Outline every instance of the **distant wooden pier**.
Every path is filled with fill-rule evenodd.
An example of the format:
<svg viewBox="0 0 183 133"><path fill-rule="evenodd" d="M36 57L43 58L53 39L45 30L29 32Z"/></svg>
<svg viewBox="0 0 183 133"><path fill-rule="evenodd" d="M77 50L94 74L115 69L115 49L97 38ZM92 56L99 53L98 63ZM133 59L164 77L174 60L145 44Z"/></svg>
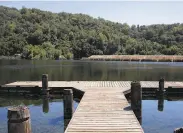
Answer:
<svg viewBox="0 0 183 133"><path fill-rule="evenodd" d="M48 84L49 90L50 92L56 89L64 90L64 88L69 88L73 90L73 92L78 91L82 92L84 94L76 110L65 131L65 133L80 133L84 132L87 133L92 132L99 133L114 132L127 133L125 132L132 133L143 133L143 130L132 109L125 96L125 94L129 94L131 86L131 81L49 81ZM183 82L168 81L167 83L165 80L164 84L159 87L159 82L155 81L141 81L140 83L143 90L147 93L149 91L153 92L160 91L159 88L164 89L168 92L173 94L175 90L183 94ZM40 91L42 87L42 81L22 81L20 82L16 82L8 84L1 86L0 90L4 90L8 89L11 93L11 89L18 88L20 91L22 87L26 91L26 87L35 91L36 90ZM4 91L0 91L1 94Z"/></svg>
<svg viewBox="0 0 183 133"><path fill-rule="evenodd" d="M98 61L96 60L103 61L133 61L148 62L183 62L183 56L179 55L93 55L87 58L83 58L83 60L94 60Z"/></svg>

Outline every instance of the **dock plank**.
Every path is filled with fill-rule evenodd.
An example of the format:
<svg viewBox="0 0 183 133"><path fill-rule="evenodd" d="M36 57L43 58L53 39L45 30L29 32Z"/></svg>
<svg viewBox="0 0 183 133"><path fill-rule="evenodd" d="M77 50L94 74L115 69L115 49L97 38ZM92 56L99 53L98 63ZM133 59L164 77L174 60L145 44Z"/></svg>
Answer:
<svg viewBox="0 0 183 133"><path fill-rule="evenodd" d="M131 81L49 81L48 86L51 87L73 87L79 89L84 92L85 92L68 126L65 131L65 133L103 133L144 133L142 128L130 107L128 102L124 95L124 92L130 90L131 86ZM21 81L7 84L5 86L10 87L15 86L35 86L42 87L41 81ZM141 81L141 86L145 88L158 88L160 82L154 81ZM170 86L183 87L183 82L167 81L165 83L165 88L168 88Z"/></svg>
<svg viewBox="0 0 183 133"><path fill-rule="evenodd" d="M112 85L111 87L104 87L109 85L104 82L101 82L101 87L92 87L87 90L84 95L82 99L67 128L65 132L66 133L71 133L75 132L79 133L86 132L98 132L102 133L109 132L115 133L116 132L121 133L125 132L138 133L143 133L143 131L141 127L132 110L126 110L125 108L129 107L130 106L125 97L123 94L123 89L119 89L121 88L120 84L117 82L114 83L115 89L112 89ZM117 86L120 86L120 88L117 89Z"/></svg>

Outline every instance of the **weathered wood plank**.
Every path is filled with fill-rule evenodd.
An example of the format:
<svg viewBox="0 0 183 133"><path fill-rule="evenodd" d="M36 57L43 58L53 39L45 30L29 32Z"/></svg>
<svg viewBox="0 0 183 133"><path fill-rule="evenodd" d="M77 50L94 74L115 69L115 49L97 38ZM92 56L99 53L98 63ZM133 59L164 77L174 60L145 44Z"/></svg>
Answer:
<svg viewBox="0 0 183 133"><path fill-rule="evenodd" d="M65 132L66 133L95 133L134 133L144 133L138 121L130 107L130 106L123 93L124 91L128 91L131 86L131 81L68 81L70 82L64 81L48 81L48 87L73 87L85 92L85 93L72 118ZM22 81L11 83L1 87L12 87L12 88L18 86L22 87L31 86L36 87L34 86L42 87L41 81ZM160 84L156 81L141 81L141 86L145 88L158 88ZM165 83L165 88L168 88L170 86L183 88L183 82L167 81Z"/></svg>
<svg viewBox="0 0 183 133"><path fill-rule="evenodd" d="M48 87L81 87L95 87L95 89L108 88L123 88L123 91L125 87L126 88L130 89L130 85L131 81L67 81L49 81L48 83ZM29 86L35 86L42 87L42 85L41 81L17 81L19 82L15 82L4 85L1 86L4 87L11 87L20 86L24 87ZM140 81L142 88L157 88L159 85L158 81ZM183 82L167 81L165 83L165 88L168 88L168 86L183 87Z"/></svg>
<svg viewBox="0 0 183 133"><path fill-rule="evenodd" d="M121 88L120 84L117 82L113 83L114 85L115 89L109 88L113 86L112 85L108 88L100 89L102 88L109 85L104 82L101 82L100 88L96 87L90 87L85 93L78 107L65 132L65 133L69 133L78 132L76 133L85 132L98 132L102 133L109 132L121 132L119 133L127 132L131 132L143 133L143 131L141 127L132 110L126 110L125 108L129 107L129 104L126 99L122 92L124 91ZM120 88L117 89L115 88L120 86Z"/></svg>

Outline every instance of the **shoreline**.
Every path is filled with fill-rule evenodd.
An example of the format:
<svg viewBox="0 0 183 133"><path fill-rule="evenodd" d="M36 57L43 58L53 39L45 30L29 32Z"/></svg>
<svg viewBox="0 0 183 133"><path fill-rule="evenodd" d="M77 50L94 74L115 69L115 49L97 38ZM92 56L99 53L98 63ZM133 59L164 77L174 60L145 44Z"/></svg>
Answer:
<svg viewBox="0 0 183 133"><path fill-rule="evenodd" d="M121 61L138 62L183 62L183 56L179 55L93 55L89 57L83 57L80 59L57 59L60 60L65 60L70 61L68 60L76 61L80 60L81 61ZM24 59L18 56L0 56L0 60L53 60L51 59Z"/></svg>
<svg viewBox="0 0 183 133"><path fill-rule="evenodd" d="M82 58L82 60L88 60L103 61L132 61L147 62L183 62L183 56L179 55L93 55L87 58Z"/></svg>

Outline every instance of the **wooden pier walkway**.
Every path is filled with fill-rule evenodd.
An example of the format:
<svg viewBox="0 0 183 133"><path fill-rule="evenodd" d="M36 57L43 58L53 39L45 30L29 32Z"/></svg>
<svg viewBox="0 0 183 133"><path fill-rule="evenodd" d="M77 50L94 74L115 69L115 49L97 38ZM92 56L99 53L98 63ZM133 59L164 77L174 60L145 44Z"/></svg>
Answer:
<svg viewBox="0 0 183 133"><path fill-rule="evenodd" d="M99 133L118 133L116 132L125 133L143 133L143 130L132 110L130 105L124 95L124 92L130 90L131 84L130 86L131 81L67 81L49 81L48 86L51 87L73 87L85 92L83 97L78 106L65 132L66 133L88 133L92 132ZM11 87L16 86L37 86L42 87L41 81L26 81L24 82L16 82L5 85ZM158 88L159 84L157 81L141 81L141 87L148 88ZM182 87L183 89L183 82L175 82L165 82L165 88L168 88L169 86Z"/></svg>
<svg viewBox="0 0 183 133"><path fill-rule="evenodd" d="M142 133L143 131L136 117L133 112L130 108L130 106L124 95L122 90L117 88L102 88L104 89L96 88L89 88L85 93L82 99L67 128L65 132L68 133L80 133L87 132L87 133L91 132L104 133L108 132L112 133L116 132L125 133Z"/></svg>
<svg viewBox="0 0 183 133"><path fill-rule="evenodd" d="M80 90L84 91L91 88L91 87L96 89L101 88L116 88L123 89L125 91L130 89L131 85L130 86L131 81L49 81L49 87L71 87L78 88L78 86ZM4 85L6 86L35 86L42 87L42 82L40 81L17 81L19 82L15 82ZM159 85L158 81L140 81L142 88L158 88L159 86ZM165 81L165 88L166 88L170 87L168 86L183 87L183 82L177 81Z"/></svg>

